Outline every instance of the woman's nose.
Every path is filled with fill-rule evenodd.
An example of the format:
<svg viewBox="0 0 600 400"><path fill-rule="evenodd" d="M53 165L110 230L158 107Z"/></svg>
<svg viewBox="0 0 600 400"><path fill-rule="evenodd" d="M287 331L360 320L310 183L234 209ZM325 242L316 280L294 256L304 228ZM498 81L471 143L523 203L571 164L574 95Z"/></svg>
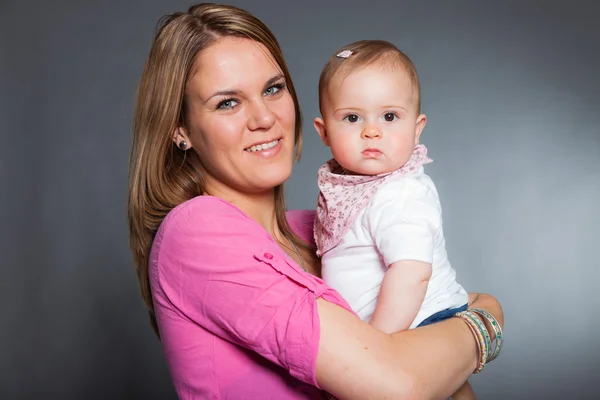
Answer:
<svg viewBox="0 0 600 400"><path fill-rule="evenodd" d="M266 130L272 127L276 119L274 114L267 104L263 98L254 102L250 103L249 112L250 114L248 120L248 128L251 130Z"/></svg>

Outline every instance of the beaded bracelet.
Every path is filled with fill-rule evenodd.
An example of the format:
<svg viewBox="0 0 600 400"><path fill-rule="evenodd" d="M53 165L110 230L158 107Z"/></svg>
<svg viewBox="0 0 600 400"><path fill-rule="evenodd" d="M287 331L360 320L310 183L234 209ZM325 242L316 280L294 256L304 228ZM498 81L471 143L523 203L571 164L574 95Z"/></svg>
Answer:
<svg viewBox="0 0 600 400"><path fill-rule="evenodd" d="M475 374L481 372L486 365L487 359L488 350L486 346L486 343L483 332L481 331L481 327L475 321L479 318L474 314L467 310L455 314L455 316L465 321L476 339L476 342L478 346L479 354L479 363L473 373Z"/></svg>
<svg viewBox="0 0 600 400"><path fill-rule="evenodd" d="M493 354L488 358L487 362L494 360L500 353L503 341L503 332L501 326L493 315L485 310L477 308L473 308L472 311L480 315L489 321L491 326L494 330L496 338L495 341L495 348Z"/></svg>

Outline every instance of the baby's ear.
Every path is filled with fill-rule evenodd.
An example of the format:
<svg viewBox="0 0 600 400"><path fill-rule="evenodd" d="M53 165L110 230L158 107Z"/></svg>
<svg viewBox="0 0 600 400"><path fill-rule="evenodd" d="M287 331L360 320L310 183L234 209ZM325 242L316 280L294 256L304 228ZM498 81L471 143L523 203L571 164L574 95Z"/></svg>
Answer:
<svg viewBox="0 0 600 400"><path fill-rule="evenodd" d="M314 121L314 126L324 144L329 147L329 142L324 122L325 121L321 118L315 118Z"/></svg>
<svg viewBox="0 0 600 400"><path fill-rule="evenodd" d="M415 128L415 144L419 144L419 140L422 132L426 124L427 120L427 119L425 114L420 114L417 118Z"/></svg>

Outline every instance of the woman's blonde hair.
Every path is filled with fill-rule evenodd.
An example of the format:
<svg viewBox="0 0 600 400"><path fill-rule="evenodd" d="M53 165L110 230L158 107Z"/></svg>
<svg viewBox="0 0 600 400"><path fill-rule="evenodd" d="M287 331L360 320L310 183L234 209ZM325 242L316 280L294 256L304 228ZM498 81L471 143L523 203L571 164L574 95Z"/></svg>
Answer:
<svg viewBox="0 0 600 400"><path fill-rule="evenodd" d="M130 232L130 247L133 253L142 296L149 311L152 326L158 335L149 280L148 262L154 236L166 215L176 206L192 198L203 194L204 190L201 173L195 166L200 161L194 151L182 151L171 140L177 127L185 125L185 88L197 57L202 51L222 37L237 37L250 39L264 45L283 72L295 106L295 161L299 159L302 143L302 119L296 92L278 42L270 30L258 19L248 12L232 6L205 3L193 6L185 13L176 13L161 19L139 83L133 125L133 143L130 157L129 176L128 217ZM286 219L283 185L275 187L275 203L276 223L284 236L306 252L309 247L293 233Z"/></svg>

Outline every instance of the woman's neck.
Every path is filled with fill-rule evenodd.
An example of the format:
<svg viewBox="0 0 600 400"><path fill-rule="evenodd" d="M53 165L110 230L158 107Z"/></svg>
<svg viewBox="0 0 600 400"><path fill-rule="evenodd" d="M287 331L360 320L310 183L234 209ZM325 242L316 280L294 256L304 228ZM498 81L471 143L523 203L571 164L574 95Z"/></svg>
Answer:
<svg viewBox="0 0 600 400"><path fill-rule="evenodd" d="M246 195L240 196L231 202L243 211L250 217L260 224L275 240L280 236L279 228L276 222L275 207L275 198L273 190L260 194Z"/></svg>

